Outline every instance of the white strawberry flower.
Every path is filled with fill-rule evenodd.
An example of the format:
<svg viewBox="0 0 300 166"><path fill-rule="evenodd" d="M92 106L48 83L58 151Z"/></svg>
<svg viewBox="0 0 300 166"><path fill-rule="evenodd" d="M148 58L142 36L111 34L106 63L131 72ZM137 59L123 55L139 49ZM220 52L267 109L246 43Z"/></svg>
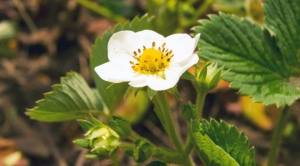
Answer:
<svg viewBox="0 0 300 166"><path fill-rule="evenodd" d="M129 82L130 86L138 88L147 86L156 91L166 90L175 86L182 74L193 65L197 63L199 59L198 55L194 53L195 48L201 34L198 34L193 38L186 34L175 34L165 37L151 30L144 30L139 32L127 31L121 31L113 34L108 43L108 56L109 62L100 65L95 68L96 73L104 80L112 83Z"/></svg>

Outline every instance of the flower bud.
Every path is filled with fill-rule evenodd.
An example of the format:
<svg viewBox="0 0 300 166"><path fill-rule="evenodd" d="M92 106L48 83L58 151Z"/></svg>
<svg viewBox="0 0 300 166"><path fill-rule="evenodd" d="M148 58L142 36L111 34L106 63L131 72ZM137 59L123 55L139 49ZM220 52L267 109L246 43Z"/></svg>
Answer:
<svg viewBox="0 0 300 166"><path fill-rule="evenodd" d="M190 102L188 103L183 105L182 108L182 114L183 118L187 121L189 121L196 118L197 115L195 111L196 111L195 108L195 106L191 103Z"/></svg>
<svg viewBox="0 0 300 166"><path fill-rule="evenodd" d="M222 68L218 68L216 63L207 63L207 64L203 66L203 67L196 77L198 87L199 86L201 86L201 88L206 88L207 91L209 91L216 87L220 79L221 74L222 70Z"/></svg>
<svg viewBox="0 0 300 166"><path fill-rule="evenodd" d="M79 124L88 132L85 135L86 139L78 139L74 141L75 144L83 148L91 149L92 154L88 154L87 157L91 158L98 157L105 157L110 156L118 149L120 142L120 136L113 130L107 126L98 121L97 119L92 116L91 115L91 120L93 123L83 120L78 120Z"/></svg>
<svg viewBox="0 0 300 166"><path fill-rule="evenodd" d="M95 153L100 157L106 157L111 155L116 151L118 147L120 142L120 138L118 134L107 126L101 127L96 126L90 130L85 134L87 140L89 140L91 151L91 152Z"/></svg>

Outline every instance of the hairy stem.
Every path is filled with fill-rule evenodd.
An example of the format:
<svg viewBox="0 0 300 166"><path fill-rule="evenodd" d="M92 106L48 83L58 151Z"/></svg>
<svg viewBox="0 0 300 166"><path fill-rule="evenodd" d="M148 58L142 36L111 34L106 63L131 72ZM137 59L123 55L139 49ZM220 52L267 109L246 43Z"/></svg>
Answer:
<svg viewBox="0 0 300 166"><path fill-rule="evenodd" d="M207 93L204 93L199 90L201 89L196 87L198 94L197 92L196 105L195 107L196 111L196 117L193 118L196 119L201 119L202 115L202 113L205 97ZM189 154L191 151L193 147L191 134L192 134L189 130L189 136L186 143L185 148L185 153ZM190 131L190 124L188 121L188 128Z"/></svg>
<svg viewBox="0 0 300 166"><path fill-rule="evenodd" d="M155 111L157 115L165 129L169 136L177 152L183 156L181 158L183 162L184 160L185 166L191 166L193 165L190 156L189 158L189 154L186 154L180 139L179 138L178 134L175 128L174 121L172 117L171 112L166 99L163 91L158 91L153 98L153 100L155 107Z"/></svg>
<svg viewBox="0 0 300 166"><path fill-rule="evenodd" d="M282 132L284 128L284 124L288 114L289 107L287 106L285 106L282 112L278 123L274 132L274 134L272 140L271 147L268 158L268 166L274 166L276 162L278 147L280 141L281 135Z"/></svg>

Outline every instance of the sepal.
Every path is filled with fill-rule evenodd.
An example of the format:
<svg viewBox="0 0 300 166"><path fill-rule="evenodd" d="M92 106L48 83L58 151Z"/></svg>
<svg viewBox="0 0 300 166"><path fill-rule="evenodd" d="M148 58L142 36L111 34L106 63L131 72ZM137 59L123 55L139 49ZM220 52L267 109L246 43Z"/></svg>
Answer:
<svg viewBox="0 0 300 166"><path fill-rule="evenodd" d="M129 122L119 116L113 116L113 120L110 120L108 123L110 128L114 130L121 138L121 139L125 138L131 134L131 126Z"/></svg>

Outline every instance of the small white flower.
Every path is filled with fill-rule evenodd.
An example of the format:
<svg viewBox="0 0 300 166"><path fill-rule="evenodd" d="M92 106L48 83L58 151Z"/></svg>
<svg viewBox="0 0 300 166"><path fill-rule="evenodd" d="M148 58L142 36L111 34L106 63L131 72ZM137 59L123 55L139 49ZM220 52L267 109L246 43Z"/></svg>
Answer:
<svg viewBox="0 0 300 166"><path fill-rule="evenodd" d="M95 70L100 77L104 80L112 83L129 82L129 85L133 87L141 87L148 86L155 91L166 90L175 86L182 74L190 67L198 62L199 58L197 54L193 54L200 36L200 33L193 38L186 34L175 34L165 37L151 30L144 30L139 32L127 31L121 31L113 34L108 43L108 56L109 62L108 62L96 67Z"/></svg>

